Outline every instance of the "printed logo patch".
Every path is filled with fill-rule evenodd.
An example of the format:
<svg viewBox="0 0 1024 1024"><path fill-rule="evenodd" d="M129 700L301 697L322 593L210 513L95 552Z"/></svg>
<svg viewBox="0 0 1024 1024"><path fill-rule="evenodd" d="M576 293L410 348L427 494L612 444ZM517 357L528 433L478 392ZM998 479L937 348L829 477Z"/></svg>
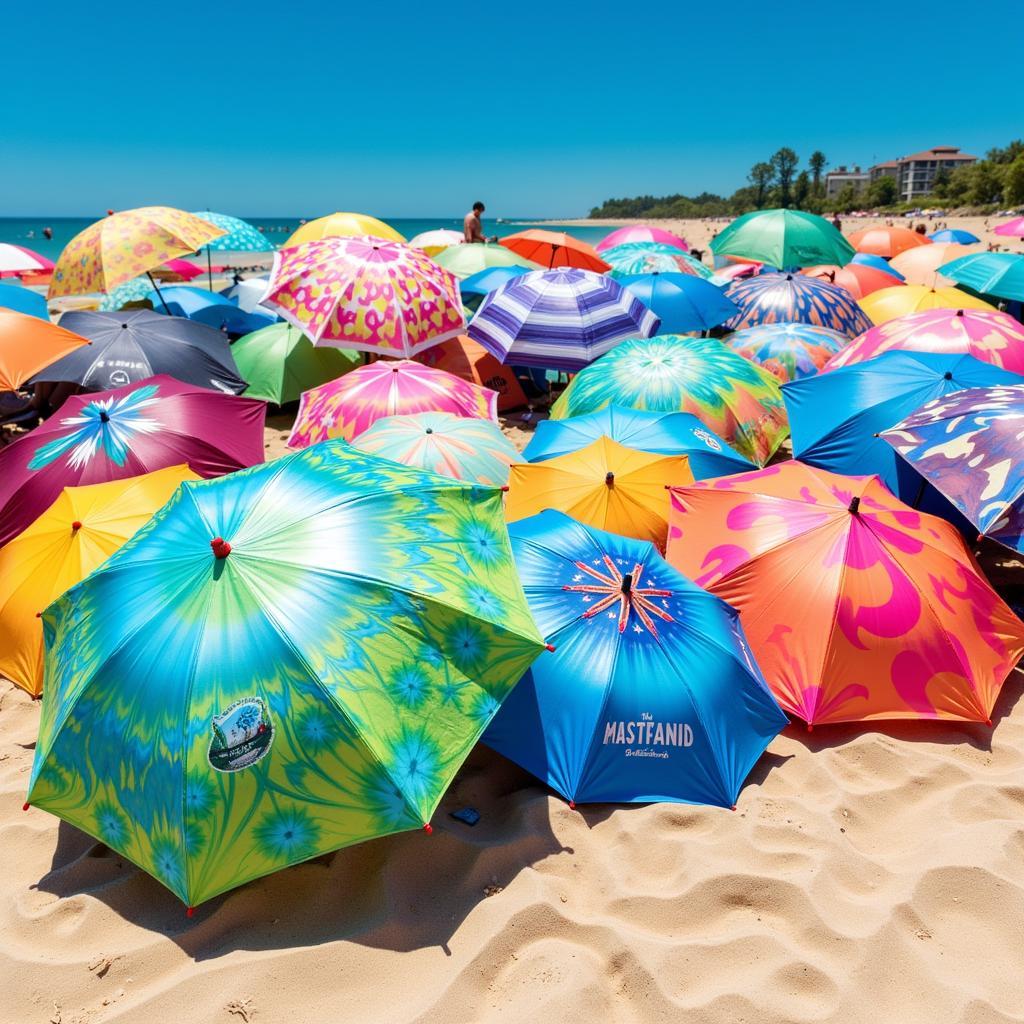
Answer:
<svg viewBox="0 0 1024 1024"><path fill-rule="evenodd" d="M722 444L710 433L702 429L697 429L693 432L695 437L703 441L706 446L716 451L722 451Z"/></svg>
<svg viewBox="0 0 1024 1024"><path fill-rule="evenodd" d="M212 736L208 753L208 761L214 769L221 772L234 772L252 766L264 758L269 751L273 740L274 730L269 711L261 698L253 696L236 701L212 720Z"/></svg>

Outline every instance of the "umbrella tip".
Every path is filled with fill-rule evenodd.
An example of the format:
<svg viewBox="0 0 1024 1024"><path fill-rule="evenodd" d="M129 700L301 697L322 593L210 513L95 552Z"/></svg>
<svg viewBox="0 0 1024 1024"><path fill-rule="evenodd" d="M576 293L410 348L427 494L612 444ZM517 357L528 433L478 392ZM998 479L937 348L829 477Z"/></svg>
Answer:
<svg viewBox="0 0 1024 1024"><path fill-rule="evenodd" d="M232 549L231 544L218 536L210 541L211 548L216 558L221 559L226 558Z"/></svg>
<svg viewBox="0 0 1024 1024"><path fill-rule="evenodd" d="M986 718L986 724L988 727L992 727L992 719L990 718Z"/></svg>
<svg viewBox="0 0 1024 1024"><path fill-rule="evenodd" d="M576 804L574 800L570 800L568 805L570 810L575 810L576 808Z"/></svg>
<svg viewBox="0 0 1024 1024"><path fill-rule="evenodd" d="M109 414L106 410L102 410L99 415L100 421L104 423L109 422L110 418Z"/></svg>
<svg viewBox="0 0 1024 1024"><path fill-rule="evenodd" d="M813 723L809 722L808 722L806 726L806 730L808 733L812 733L814 728Z"/></svg>
<svg viewBox="0 0 1024 1024"><path fill-rule="evenodd" d="M29 802L25 802L22 808L23 812L28 811L30 807L30 806Z"/></svg>
<svg viewBox="0 0 1024 1024"><path fill-rule="evenodd" d="M556 646L550 643L545 643L545 650L552 653L556 651Z"/></svg>
<svg viewBox="0 0 1024 1024"><path fill-rule="evenodd" d="M71 523L72 532L76 532L82 528L82 521L76 520Z"/></svg>
<svg viewBox="0 0 1024 1024"><path fill-rule="evenodd" d="M195 908L193 906L189 906L186 910L186 916L191 919L194 915Z"/></svg>
<svg viewBox="0 0 1024 1024"><path fill-rule="evenodd" d="M121 325L121 329L127 329L128 327L128 323L123 321Z"/></svg>
<svg viewBox="0 0 1024 1024"><path fill-rule="evenodd" d="M608 487L614 486L614 472L608 471L605 478L605 482Z"/></svg>
<svg viewBox="0 0 1024 1024"><path fill-rule="evenodd" d="M943 378L948 381L953 379L952 371L947 371L943 374Z"/></svg>
<svg viewBox="0 0 1024 1024"><path fill-rule="evenodd" d="M853 496L847 510L853 515L857 515L859 511L860 500L860 496Z"/></svg>
<svg viewBox="0 0 1024 1024"><path fill-rule="evenodd" d="M432 428L429 427L425 429L425 433L427 434L431 434L434 432Z"/></svg>
<svg viewBox="0 0 1024 1024"><path fill-rule="evenodd" d="M427 834L432 836L433 830L432 825L428 822L423 823L423 831Z"/></svg>
<svg viewBox="0 0 1024 1024"><path fill-rule="evenodd" d="M737 805L733 804L730 809L734 812L737 810Z"/></svg>
<svg viewBox="0 0 1024 1024"><path fill-rule="evenodd" d="M958 309L956 312L956 316L961 317L965 316L965 311L962 309Z"/></svg>
<svg viewBox="0 0 1024 1024"><path fill-rule="evenodd" d="M622 577L621 590L622 593L628 595L631 593L633 578L631 573L627 573Z"/></svg>

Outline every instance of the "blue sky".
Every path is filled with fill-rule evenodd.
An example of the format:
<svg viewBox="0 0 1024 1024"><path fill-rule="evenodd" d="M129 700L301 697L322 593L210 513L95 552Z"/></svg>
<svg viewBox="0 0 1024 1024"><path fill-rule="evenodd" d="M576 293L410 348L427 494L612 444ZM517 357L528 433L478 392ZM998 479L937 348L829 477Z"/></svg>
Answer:
<svg viewBox="0 0 1024 1024"><path fill-rule="evenodd" d="M106 209L156 203L257 215L313 215L340 208L393 216L453 216L481 197L493 216L578 216L608 196L732 190L741 185L751 164L787 144L804 159L819 147L833 164L881 160L936 144L956 144L977 155L1022 133L1019 60L997 51L1019 28L1018 0L987 0L983 4L929 0L915 19L900 19L900 5L867 0L852 5L768 2L514 3L365 3L175 0L164 13L121 0L96 5L58 0L47 4L9 3L3 14L5 92L0 114L0 214L101 215Z"/></svg>

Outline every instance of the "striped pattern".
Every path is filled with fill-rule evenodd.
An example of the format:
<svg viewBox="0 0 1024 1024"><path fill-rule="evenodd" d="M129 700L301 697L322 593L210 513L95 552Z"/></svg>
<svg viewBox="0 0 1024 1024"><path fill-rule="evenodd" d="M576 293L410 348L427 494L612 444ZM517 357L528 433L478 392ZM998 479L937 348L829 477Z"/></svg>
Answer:
<svg viewBox="0 0 1024 1024"><path fill-rule="evenodd" d="M659 327L658 317L630 292L609 278L589 271L570 268L529 272L510 281L486 297L469 327L468 335L505 363L549 369L579 370L628 337L650 337Z"/></svg>

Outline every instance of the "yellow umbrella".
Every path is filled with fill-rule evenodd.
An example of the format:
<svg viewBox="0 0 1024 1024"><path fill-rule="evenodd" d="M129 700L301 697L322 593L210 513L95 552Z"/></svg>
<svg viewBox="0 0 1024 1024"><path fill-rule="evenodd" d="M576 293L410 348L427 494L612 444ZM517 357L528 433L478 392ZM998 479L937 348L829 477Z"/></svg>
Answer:
<svg viewBox="0 0 1024 1024"><path fill-rule="evenodd" d="M635 450L619 444L606 435L577 451L540 462L515 464L511 468L506 505L506 519L511 522L527 517L549 508L560 510L588 525L622 535L652 541L664 551L670 505L667 487L694 479L686 456L667 456Z"/></svg>
<svg viewBox="0 0 1024 1024"><path fill-rule="evenodd" d="M224 230L192 214L175 208L154 206L121 211L91 225L74 237L63 250L54 269L49 291L50 297L109 291L118 285L144 274L174 258L195 252L210 241L225 234Z"/></svg>
<svg viewBox="0 0 1024 1024"><path fill-rule="evenodd" d="M939 267L957 258L980 251L980 247L976 245L964 245L956 243L935 243L905 250L891 259L890 266L904 276L907 285L924 285L929 288L953 286L952 281L937 273Z"/></svg>
<svg viewBox="0 0 1024 1024"><path fill-rule="evenodd" d="M432 257L452 246L462 244L464 240L463 233L448 229L437 229L418 234L409 240L409 245L422 251Z"/></svg>
<svg viewBox="0 0 1024 1024"><path fill-rule="evenodd" d="M65 488L51 507L15 538L0 549L0 674L35 696L41 693L43 681L43 632L38 614L69 588L87 576L138 531L169 498L182 481L199 479L186 465L178 465L144 475L99 484Z"/></svg>
<svg viewBox="0 0 1024 1024"><path fill-rule="evenodd" d="M328 237L370 236L403 243L407 240L392 227L379 219L364 214L348 212L337 212L311 221L300 226L286 241L283 248L294 246L304 242L314 241Z"/></svg>
<svg viewBox="0 0 1024 1024"><path fill-rule="evenodd" d="M929 288L923 285L902 285L895 287L880 289L857 301L875 325L881 324L910 313L937 308L995 310L994 306L959 289L950 287Z"/></svg>

